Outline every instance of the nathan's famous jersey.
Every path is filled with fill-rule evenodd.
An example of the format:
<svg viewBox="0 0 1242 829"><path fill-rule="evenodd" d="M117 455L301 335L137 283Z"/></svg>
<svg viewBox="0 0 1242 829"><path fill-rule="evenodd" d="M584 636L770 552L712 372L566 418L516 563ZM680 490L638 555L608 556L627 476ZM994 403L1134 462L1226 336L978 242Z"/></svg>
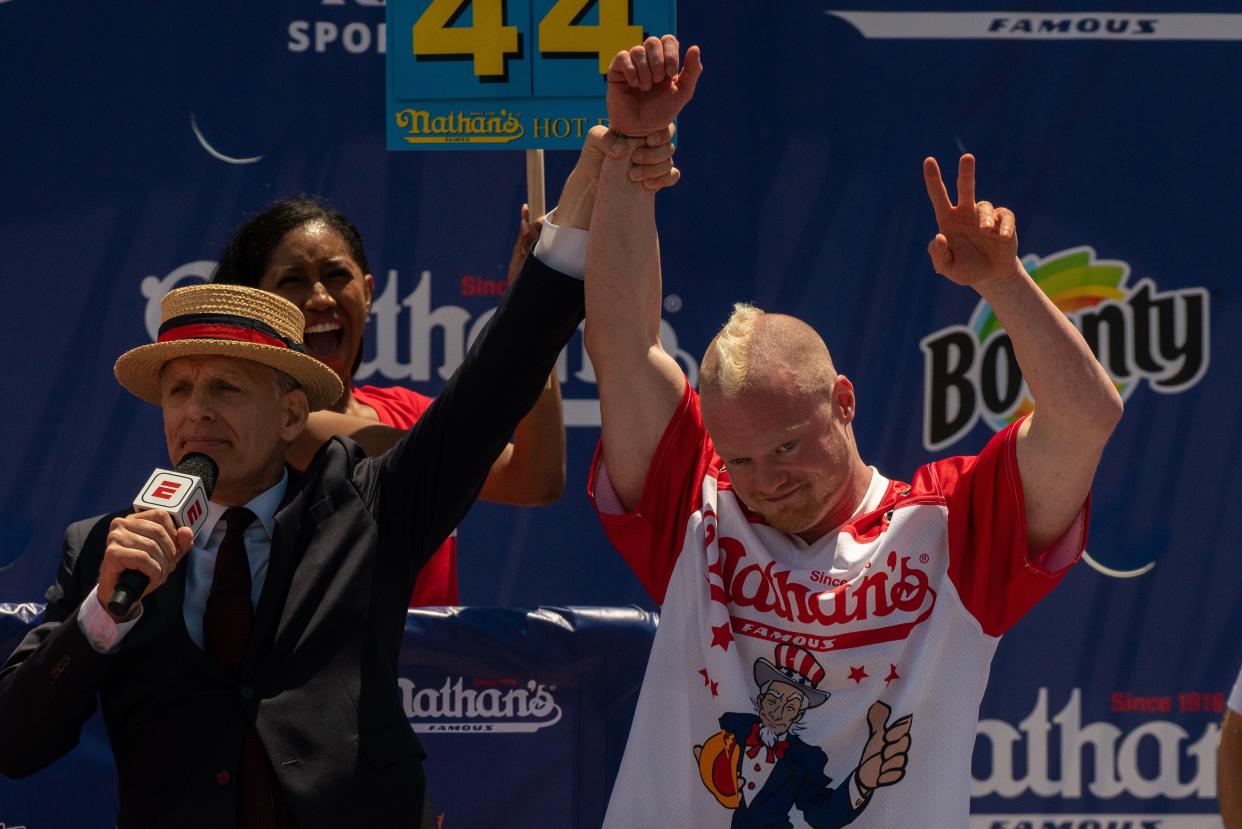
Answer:
<svg viewBox="0 0 1242 829"><path fill-rule="evenodd" d="M1084 548L1088 505L1061 539L1037 556L1028 556L1024 504L1015 451L1018 422L994 437L977 457L951 457L919 468L909 484L887 480L873 470L868 493L849 522L810 545L768 526L740 502L702 424L698 395L689 386L655 453L637 509L626 514L614 493L598 449L589 488L607 534L661 607L661 617L627 746L604 825L612 828L757 826L960 827L968 824L971 757L980 702L999 637L1056 584ZM893 738L891 752L906 753L904 778L867 794L855 773L865 755L882 754L886 734Z"/></svg>

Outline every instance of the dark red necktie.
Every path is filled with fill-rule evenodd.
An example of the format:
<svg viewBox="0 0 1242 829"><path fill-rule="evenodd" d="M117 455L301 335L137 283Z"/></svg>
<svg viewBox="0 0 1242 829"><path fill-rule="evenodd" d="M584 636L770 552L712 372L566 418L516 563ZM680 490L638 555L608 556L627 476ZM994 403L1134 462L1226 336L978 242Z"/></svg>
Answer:
<svg viewBox="0 0 1242 829"><path fill-rule="evenodd" d="M218 549L211 588L204 613L203 624L205 650L230 674L237 676L248 644L252 618L250 566L244 542L244 532L257 519L251 511L243 507L228 508L223 516L226 531ZM238 796L238 826L247 829L297 826L283 796L254 723L248 723L243 738L236 776Z"/></svg>
<svg viewBox="0 0 1242 829"><path fill-rule="evenodd" d="M236 674L241 664L248 641L252 618L250 566L244 543L244 532L255 520L254 513L243 507L232 507L225 511L222 519L227 527L217 553L212 584L204 613L203 624L205 650L231 674Z"/></svg>

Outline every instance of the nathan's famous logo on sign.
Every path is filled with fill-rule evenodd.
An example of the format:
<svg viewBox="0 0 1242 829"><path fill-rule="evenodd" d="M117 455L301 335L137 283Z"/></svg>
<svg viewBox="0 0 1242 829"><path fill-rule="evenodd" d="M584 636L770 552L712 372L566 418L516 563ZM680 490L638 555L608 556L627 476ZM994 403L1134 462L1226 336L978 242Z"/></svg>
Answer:
<svg viewBox="0 0 1242 829"><path fill-rule="evenodd" d="M474 112L452 111L442 114L434 114L429 111L407 108L396 112L395 119L398 127L409 132L403 139L411 144L426 143L508 143L522 138L525 132L520 119L521 114L502 109L497 112Z"/></svg>
<svg viewBox="0 0 1242 829"><path fill-rule="evenodd" d="M1154 391L1170 395L1189 389L1201 379L1209 364L1209 295L1203 287L1161 292L1149 277L1129 284L1130 268L1126 262L1098 259L1091 247L1077 247L1044 257L1028 256L1021 262L1044 293L1072 320L1125 399L1144 381ZM1012 342L987 302L980 300L967 324L945 327L920 342L925 358L924 446L935 451L956 443L981 419L995 432L1034 409L1032 398L1019 369Z"/></svg>
<svg viewBox="0 0 1242 829"><path fill-rule="evenodd" d="M449 732L476 733L531 733L556 724L562 718L562 710L553 695L556 686L543 684L531 679L523 683L516 679L470 678L448 676L437 686L418 687L413 681L403 677L398 679L404 709L414 731L422 733Z"/></svg>
<svg viewBox="0 0 1242 829"><path fill-rule="evenodd" d="M980 820L989 812L1012 812L1004 800L1037 798L1073 808L1073 801L1105 801L1123 798L1146 802L1159 798L1180 803L1177 813L1212 813L1217 795L1217 757L1220 735L1218 708L1223 710L1223 694L1181 693L1165 697L1136 697L1127 693L1113 693L1108 704L1112 721L1083 722L1082 690L1074 688L1060 710L1052 712L1048 688L1040 688L1031 711L1018 722L985 718L977 724L970 796L975 799L972 825L994 825ZM1152 714L1178 715L1179 722ZM1170 815L1150 815L1157 820ZM999 824L1009 829L1017 824ZM1136 819L1149 816L1128 815Z"/></svg>
<svg viewBox="0 0 1242 829"><path fill-rule="evenodd" d="M377 284L368 321L367 357L354 375L354 381L377 385L423 383L447 380L462 362L466 352L495 311L492 307L475 316L468 308L453 304L432 305L432 271L422 270L414 290L401 296L398 270L389 269L382 291ZM576 334L559 356L555 370L562 386L564 421L567 426L600 426L600 415L595 373L580 334ZM140 291L146 302L144 322L149 337L155 341L160 323L160 302L165 293L179 286L208 280L217 263L209 260L197 260L177 267L164 276L148 275L140 282ZM667 320L660 320L660 339L666 351L676 359L692 385L697 385L698 359L680 346L677 332ZM496 296L503 294L502 280L488 280L466 274L456 281L462 296ZM663 303L670 314L682 310L682 300L671 294Z"/></svg>

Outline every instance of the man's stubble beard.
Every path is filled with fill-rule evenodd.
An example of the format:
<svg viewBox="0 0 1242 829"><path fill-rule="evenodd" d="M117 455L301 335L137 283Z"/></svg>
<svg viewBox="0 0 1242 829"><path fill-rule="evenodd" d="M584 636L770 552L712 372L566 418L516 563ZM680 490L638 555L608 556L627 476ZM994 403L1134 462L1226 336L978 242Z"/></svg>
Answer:
<svg viewBox="0 0 1242 829"><path fill-rule="evenodd" d="M802 503L786 508L775 510L767 510L748 503L749 508L763 517L767 524L778 531L788 534L796 534L811 528L821 519L828 507L829 500L826 494L818 491L813 483L808 483L806 487L809 491Z"/></svg>

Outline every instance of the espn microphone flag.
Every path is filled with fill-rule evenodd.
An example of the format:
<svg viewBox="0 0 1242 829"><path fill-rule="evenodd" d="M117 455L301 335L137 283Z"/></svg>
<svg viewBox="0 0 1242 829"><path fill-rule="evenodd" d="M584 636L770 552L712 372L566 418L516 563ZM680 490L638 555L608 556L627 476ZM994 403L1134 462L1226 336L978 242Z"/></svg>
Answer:
<svg viewBox="0 0 1242 829"><path fill-rule="evenodd" d="M211 463L213 468L211 476L214 485L214 463L204 455L191 454L173 471L156 468L133 503L135 511L156 509L171 513L178 527L189 527L196 535L205 520L209 493L203 482L204 474L186 474L180 470L186 469L187 461L195 462L204 459Z"/></svg>
<svg viewBox="0 0 1242 829"><path fill-rule="evenodd" d="M196 535L206 519L208 502L214 488L218 474L217 464L209 457L200 453L189 453L172 470L156 469L141 489L133 505L134 511L159 510L169 513L177 527L189 527ZM126 570L120 575L107 609L116 616L128 615L130 608L141 596L149 581L147 576L137 570Z"/></svg>

